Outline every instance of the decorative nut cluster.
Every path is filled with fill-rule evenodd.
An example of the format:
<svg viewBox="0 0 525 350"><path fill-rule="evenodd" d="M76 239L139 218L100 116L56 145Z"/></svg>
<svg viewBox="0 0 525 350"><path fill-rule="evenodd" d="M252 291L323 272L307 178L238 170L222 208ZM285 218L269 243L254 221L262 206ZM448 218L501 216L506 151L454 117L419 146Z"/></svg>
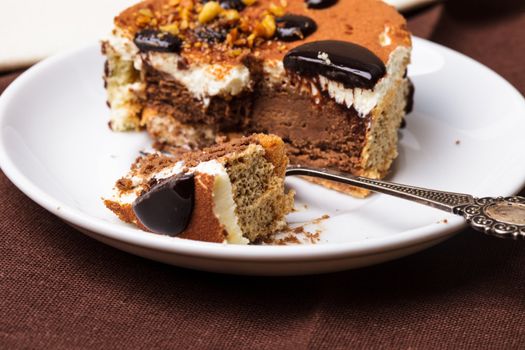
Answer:
<svg viewBox="0 0 525 350"><path fill-rule="evenodd" d="M272 39L277 33L276 18L285 15L286 0L275 0L278 4L270 3L266 9L261 9L257 18L253 17L253 10L250 16L243 16L243 11L231 8L223 8L219 0L202 3L196 0L169 0L160 8L147 7L137 10L135 23L140 28L153 28L177 36L184 41L183 48L206 48L214 42L207 42L199 35L194 34L202 28L209 30L211 39L224 34L223 41L215 41L216 44L225 43L225 49L230 56L239 56L245 48L250 48L260 45L266 41ZM253 6L257 0L240 0L244 6Z"/></svg>
<svg viewBox="0 0 525 350"><path fill-rule="evenodd" d="M268 9L263 12L259 20L253 23L253 19L243 18L236 9L223 9L218 1L209 1L203 5L198 15L198 19L199 23L204 24L212 21L218 17L226 21L231 24L236 23L237 25L227 34L226 43L231 46L236 46L240 47L245 46L252 47L256 44L257 38L270 39L275 36L276 27L275 17L283 16L285 12L286 1L282 0L281 6L270 3ZM253 5L256 0L242 0L243 4L247 6Z"/></svg>
<svg viewBox="0 0 525 350"><path fill-rule="evenodd" d="M250 48L254 45L257 38L270 39L275 36L276 28L276 24L275 17L280 17L285 14L285 10L286 2L281 0L281 6L275 5L274 3L270 3L269 8L261 14L261 20L253 25L251 32L248 37L247 41Z"/></svg>
<svg viewBox="0 0 525 350"><path fill-rule="evenodd" d="M141 26L150 25L155 26L157 23L157 19L156 19L154 14L151 9L147 8L143 8L138 11L136 21L137 25Z"/></svg>

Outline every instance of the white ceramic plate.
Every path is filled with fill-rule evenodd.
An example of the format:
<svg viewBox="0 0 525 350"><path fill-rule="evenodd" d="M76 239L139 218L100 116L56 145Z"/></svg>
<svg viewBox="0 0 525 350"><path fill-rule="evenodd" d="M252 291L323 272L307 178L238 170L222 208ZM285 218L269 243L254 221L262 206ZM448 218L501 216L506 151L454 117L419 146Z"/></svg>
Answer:
<svg viewBox="0 0 525 350"><path fill-rule="evenodd" d="M117 178L125 173L140 149L147 147L150 143L145 133L112 133L106 125L108 113L101 76L103 61L97 45L93 45L51 58L31 68L12 84L0 98L0 163L4 172L25 194L50 211L94 238L128 252L171 264L204 270L233 273L276 275L311 274L359 267L393 259L421 250L447 238L462 227L461 219L437 210L383 195L374 195L364 200L359 200L292 178L287 183L297 191L297 211L289 216L290 223L307 222L328 213L330 218L307 228L312 232L317 229L322 231L319 243L290 246L237 246L197 242L147 233L120 222L103 206L100 197L108 192ZM508 83L486 67L460 54L438 45L416 38L414 42L413 61L409 73L416 86L415 111L407 117L407 128L401 131L400 154L395 164L391 180L431 188L482 195L512 195L523 186L525 175L525 103L523 97Z"/></svg>

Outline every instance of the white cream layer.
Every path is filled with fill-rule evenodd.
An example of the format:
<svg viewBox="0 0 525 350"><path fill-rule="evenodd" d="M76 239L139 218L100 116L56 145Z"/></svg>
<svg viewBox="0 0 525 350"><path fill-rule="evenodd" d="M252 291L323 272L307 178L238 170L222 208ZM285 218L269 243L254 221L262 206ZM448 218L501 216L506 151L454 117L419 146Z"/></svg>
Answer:
<svg viewBox="0 0 525 350"><path fill-rule="evenodd" d="M214 213L220 223L225 229L227 233L227 243L236 244L248 244L249 240L243 236L243 233L238 222L238 218L235 213L236 207L233 197L233 191L231 182L228 174L224 166L215 160L201 163L196 167L195 166L194 171L215 176L214 189L213 188Z"/></svg>
<svg viewBox="0 0 525 350"><path fill-rule="evenodd" d="M235 214L236 206L233 196L232 185L228 173L222 164L215 160L203 162L187 171L191 173L200 173L214 176L213 201L213 211L220 224L223 226L227 233L225 243L236 244L248 244L249 240L243 236L243 232L239 225L237 215ZM141 184L151 180L135 176L129 178L133 185L138 187L126 194L120 194L117 189L113 196L113 200L121 204L132 204L140 194L141 190ZM176 175L182 172L185 164L181 161L170 167L164 169L154 175L153 178L160 180Z"/></svg>

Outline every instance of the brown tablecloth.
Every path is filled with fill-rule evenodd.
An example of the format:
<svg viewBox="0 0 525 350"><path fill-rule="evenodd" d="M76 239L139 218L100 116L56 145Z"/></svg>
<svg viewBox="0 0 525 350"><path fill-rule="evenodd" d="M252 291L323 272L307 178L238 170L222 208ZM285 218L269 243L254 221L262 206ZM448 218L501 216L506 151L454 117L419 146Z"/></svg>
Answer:
<svg viewBox="0 0 525 350"><path fill-rule="evenodd" d="M240 277L197 272L169 266L132 256L104 245L79 233L31 201L0 173L0 348L104 348L243 348L266 349L310 348L491 348L497 349L525 348L525 243L495 239L467 230L434 248L412 256L373 267L327 275L287 278ZM475 58L498 72L525 94L525 1L490 1L484 6L479 1L454 1L412 15L409 24L414 34L436 41ZM0 77L1 92L18 74L12 73ZM465 2L472 4L465 12Z"/></svg>

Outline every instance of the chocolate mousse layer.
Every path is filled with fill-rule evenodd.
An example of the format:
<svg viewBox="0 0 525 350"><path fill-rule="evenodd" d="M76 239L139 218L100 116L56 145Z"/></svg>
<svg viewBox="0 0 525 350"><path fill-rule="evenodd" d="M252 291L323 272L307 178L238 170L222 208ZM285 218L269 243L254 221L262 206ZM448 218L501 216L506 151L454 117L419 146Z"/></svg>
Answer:
<svg viewBox="0 0 525 350"><path fill-rule="evenodd" d="M185 87L166 74L158 71L146 63L145 68L146 94L146 103L150 108L154 108L161 114L173 117L181 123L202 124L210 126L216 131L226 131L238 129L245 123L245 119L250 115L253 105L253 97L251 92L247 91L235 96L222 97L220 96L215 96L211 98L208 106L204 108L201 102L194 97Z"/></svg>
<svg viewBox="0 0 525 350"><path fill-rule="evenodd" d="M355 173L360 171L360 155L364 146L369 116L361 117L354 108L348 108L326 97L322 97L322 103L313 104L311 95L288 89L282 89L259 86L256 93L244 93L242 97L227 99L214 97L211 101L209 108L205 111L186 89L164 75L149 67L147 71L147 88L148 104L155 109L174 125L179 122L199 127L206 125L213 129L216 136L230 135L229 132L241 129L246 133L255 132L272 133L277 135L285 141L290 159L293 164L301 164L313 166L334 168ZM161 130L157 130L155 124L148 124L148 131L156 137ZM171 129L163 124L164 131ZM206 140L202 139L202 146L206 145Z"/></svg>
<svg viewBox="0 0 525 350"><path fill-rule="evenodd" d="M327 98L323 98L321 103L313 105L311 96L283 89L277 89L263 88L255 100L250 127L254 130L261 130L261 132L272 132L281 137L287 144L289 158L291 163L322 167L338 168L342 171L357 172L360 166L359 157L363 148L369 117L360 117L355 109L345 107Z"/></svg>

